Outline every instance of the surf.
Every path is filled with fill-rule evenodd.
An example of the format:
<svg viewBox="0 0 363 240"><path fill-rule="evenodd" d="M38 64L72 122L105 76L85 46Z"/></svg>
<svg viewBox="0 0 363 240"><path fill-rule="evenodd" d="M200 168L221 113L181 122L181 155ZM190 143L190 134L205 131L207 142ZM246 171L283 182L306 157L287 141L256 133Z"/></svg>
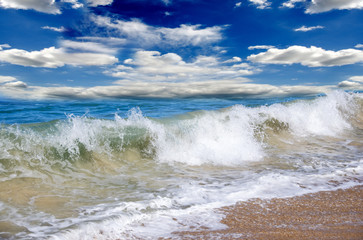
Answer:
<svg viewBox="0 0 363 240"><path fill-rule="evenodd" d="M0 223L0 232L6 232L7 236L29 239L51 237L55 239L75 239L84 235L108 239L127 238L170 237L173 230L203 227L224 228L219 222L220 215L213 212L215 208L252 198L284 197L360 184L362 177L363 141L363 99L360 93L333 92L325 96L309 99L297 99L270 104L248 105L237 104L213 110L203 109L160 117L149 117L138 107L132 108L125 113L117 111L112 118L96 118L86 114L78 115L70 113L63 119L34 123L0 124L0 210L5 228Z"/></svg>

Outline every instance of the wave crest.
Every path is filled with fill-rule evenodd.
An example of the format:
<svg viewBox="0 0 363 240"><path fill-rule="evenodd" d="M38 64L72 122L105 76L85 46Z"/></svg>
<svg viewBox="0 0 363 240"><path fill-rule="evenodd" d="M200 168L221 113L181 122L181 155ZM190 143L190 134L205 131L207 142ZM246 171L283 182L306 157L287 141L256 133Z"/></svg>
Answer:
<svg viewBox="0 0 363 240"><path fill-rule="evenodd" d="M239 105L216 111L206 111L165 119L151 119L144 116L138 108L131 109L126 118L122 118L116 114L114 120L93 119L85 116L80 116L69 115L67 120L35 124L17 125L2 125L0 132L0 159L1 167L4 171L17 169L18 165L31 167L47 165L47 168L68 169L72 171L77 167L86 167L94 171L117 169L135 162L159 162L171 164L178 163L193 165L211 164L216 165L241 165L263 159L267 154L265 150L271 143L270 138L281 138L280 134L289 133L291 138L299 138L319 136L326 136L333 137L341 135L355 127L362 126L362 100L361 95L341 92L335 92L326 96L311 100L306 100L251 108Z"/></svg>

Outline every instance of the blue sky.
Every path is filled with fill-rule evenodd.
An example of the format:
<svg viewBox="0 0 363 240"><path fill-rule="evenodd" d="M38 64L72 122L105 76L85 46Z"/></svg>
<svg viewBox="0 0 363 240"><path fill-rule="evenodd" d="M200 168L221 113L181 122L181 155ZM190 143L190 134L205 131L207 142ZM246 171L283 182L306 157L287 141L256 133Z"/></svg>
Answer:
<svg viewBox="0 0 363 240"><path fill-rule="evenodd" d="M363 90L363 0L276 0L101 0L0 0L0 96L27 99L85 99L136 97L213 97L217 96L234 97L259 97L305 95L324 93L334 89Z"/></svg>

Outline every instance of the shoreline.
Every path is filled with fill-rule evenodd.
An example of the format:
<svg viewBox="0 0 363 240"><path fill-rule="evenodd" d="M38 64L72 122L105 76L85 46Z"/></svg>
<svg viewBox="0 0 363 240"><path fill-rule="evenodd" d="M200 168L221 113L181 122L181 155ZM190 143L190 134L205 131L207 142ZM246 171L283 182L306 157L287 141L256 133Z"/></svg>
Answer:
<svg viewBox="0 0 363 240"><path fill-rule="evenodd" d="M256 199L252 199L245 202L239 202L232 206L224 207L218 210L226 215L221 222L229 228L221 230L206 230L178 232L173 233L177 239L286 239L363 239L363 185L345 189L340 189L333 191L325 191L287 198L277 198L266 200Z"/></svg>

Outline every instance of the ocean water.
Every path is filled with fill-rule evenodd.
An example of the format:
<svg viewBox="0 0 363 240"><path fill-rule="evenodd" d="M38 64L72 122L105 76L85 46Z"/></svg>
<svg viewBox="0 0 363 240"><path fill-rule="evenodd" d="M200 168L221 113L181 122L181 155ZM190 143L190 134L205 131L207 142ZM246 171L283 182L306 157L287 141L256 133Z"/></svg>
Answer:
<svg viewBox="0 0 363 240"><path fill-rule="evenodd" d="M219 222L223 216L218 208L253 198L289 197L319 191L350 187L363 184L363 93L333 92L327 95L305 98L294 97L269 99L168 99L164 100L136 99L86 101L28 101L0 100L0 238L17 239L156 239L160 237L178 238L172 232L185 230L194 231L202 228L221 229L227 227Z"/></svg>

